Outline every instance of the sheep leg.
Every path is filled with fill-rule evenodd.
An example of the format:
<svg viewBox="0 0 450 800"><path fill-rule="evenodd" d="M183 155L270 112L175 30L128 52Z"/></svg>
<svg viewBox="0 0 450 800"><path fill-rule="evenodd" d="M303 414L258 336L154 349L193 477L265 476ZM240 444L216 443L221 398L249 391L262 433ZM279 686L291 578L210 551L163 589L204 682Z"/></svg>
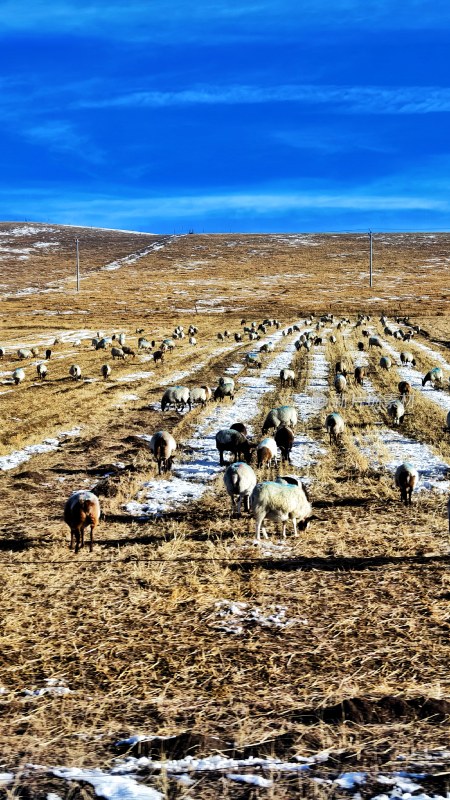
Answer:
<svg viewBox="0 0 450 800"><path fill-rule="evenodd" d="M93 540L95 524L92 523L90 527L91 528L90 533L90 543L89 547L91 554L93 550Z"/></svg>
<svg viewBox="0 0 450 800"><path fill-rule="evenodd" d="M297 521L295 517L294 517L292 521L293 521L294 536L296 537L298 535L297 530Z"/></svg>

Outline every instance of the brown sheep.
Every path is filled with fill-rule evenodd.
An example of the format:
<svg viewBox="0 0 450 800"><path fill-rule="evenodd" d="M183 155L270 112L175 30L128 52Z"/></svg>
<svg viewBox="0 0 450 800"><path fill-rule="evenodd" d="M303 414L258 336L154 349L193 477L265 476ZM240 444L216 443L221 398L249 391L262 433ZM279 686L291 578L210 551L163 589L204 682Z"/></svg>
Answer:
<svg viewBox="0 0 450 800"><path fill-rule="evenodd" d="M80 548L84 546L84 530L90 526L91 527L90 540L90 552L92 552L94 531L99 522L101 513L99 501L96 495L89 491L85 490L80 490L73 493L68 499L65 505L64 512L64 519L71 531L70 549L72 549L75 541L75 554L77 554Z"/></svg>

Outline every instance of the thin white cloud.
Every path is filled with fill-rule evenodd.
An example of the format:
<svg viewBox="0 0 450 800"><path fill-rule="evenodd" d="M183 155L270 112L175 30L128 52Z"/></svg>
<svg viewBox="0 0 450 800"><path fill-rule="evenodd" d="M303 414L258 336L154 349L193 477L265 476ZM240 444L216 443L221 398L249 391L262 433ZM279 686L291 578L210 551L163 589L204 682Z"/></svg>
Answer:
<svg viewBox="0 0 450 800"><path fill-rule="evenodd" d="M30 141L47 150L54 153L75 155L82 160L89 162L98 164L103 162L104 156L98 147L92 144L87 136L78 132L72 124L63 120L49 120L33 126L29 126L20 131L23 136Z"/></svg>
<svg viewBox="0 0 450 800"><path fill-rule="evenodd" d="M19 13L16 0L3 0L0 21L0 33L73 34L99 37L112 35L121 38L133 38L151 41L204 41L205 34L214 32L216 36L231 40L243 37L247 39L282 35L294 39L300 30L311 28L327 30L338 29L342 31L375 29L395 30L435 28L441 30L450 24L450 6L445 0L371 0L332 0L304 0L301 4L296 0L282 0L278 3L268 0L254 2L232 3L226 0L154 0L150 3L142 0L130 0L126 4L117 0L53 0L50 4L45 0L28 0L25 13Z"/></svg>
<svg viewBox="0 0 450 800"><path fill-rule="evenodd" d="M329 111L353 114L411 114L450 113L450 87L423 86L404 86L394 87L372 86L351 86L300 84L288 84L273 86L240 85L218 86L205 85L176 90L143 90L127 92L107 97L84 99L75 103L73 108L161 108L175 106L262 104L269 103L296 103L314 106L327 106Z"/></svg>
<svg viewBox="0 0 450 800"><path fill-rule="evenodd" d="M34 204L39 219L39 208L46 207L46 215L61 222L74 223L84 220L86 224L115 224L121 221L143 220L174 220L223 217L260 218L271 217L275 218L294 212L330 212L347 211L355 213L368 212L411 212L415 211L449 213L450 203L447 199L420 196L359 193L313 192L285 193L281 192L180 195L145 197L126 197L110 195L85 195L62 198L53 196L47 191L37 193L31 190L27 195L27 216L32 217L36 212L32 210ZM1 203L9 202L14 208L16 203L20 208L23 199L22 192L5 195Z"/></svg>

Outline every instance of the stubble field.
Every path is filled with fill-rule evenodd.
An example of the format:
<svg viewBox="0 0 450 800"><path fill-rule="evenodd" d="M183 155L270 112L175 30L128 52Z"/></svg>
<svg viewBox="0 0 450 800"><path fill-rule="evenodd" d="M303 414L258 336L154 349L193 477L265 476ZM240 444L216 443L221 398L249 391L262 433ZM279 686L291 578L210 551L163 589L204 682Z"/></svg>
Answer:
<svg viewBox="0 0 450 800"><path fill-rule="evenodd" d="M368 287L368 237L363 235L165 236L4 223L0 226L1 316L0 406L1 558L0 797L22 797L206 798L307 797L444 796L448 790L450 542L445 507L449 490L450 434L444 430L450 406L449 235L376 235L374 242L374 288ZM271 522L268 539L256 544L252 516L232 517L214 441L216 431L243 421L257 442L268 409L293 403L299 416L291 464L258 471L258 481L293 472L307 481L314 508L310 529L283 541ZM70 534L61 517L66 498L76 489L95 489L104 513L92 554L86 548L75 556L68 548ZM226 373L237 381L236 397L182 414L160 411L161 392L169 385L212 386ZM145 438L164 426L179 442L173 477L159 476ZM161 366L137 346L137 328L158 345L179 325L198 327L196 346L181 338ZM333 386L335 364L340 358L367 371L364 387L350 386L343 410ZM392 473L403 460L414 462L422 478L410 508L402 507ZM118 362L90 345L97 331L109 336L122 332L137 355ZM385 412L402 379L414 387L403 425L398 430ZM406 315L424 331L407 343L385 334L381 312L397 330L396 315ZM234 340L243 319L260 323L266 317L280 320L255 342ZM341 444L331 446L323 424L327 413L340 409L348 424ZM244 356L271 341L275 351L263 355L261 371L245 368ZM444 368L443 388L421 387L421 377L434 365ZM294 347L302 331L313 329L322 340L308 351ZM280 390L279 370L291 366L298 372L297 387ZM74 236L80 238L81 292L75 293ZM369 350L362 327L382 338L382 350ZM39 382L35 368L52 349L47 378ZM399 353L406 349L414 355L416 367L400 366ZM40 353L19 362L17 349L35 347ZM11 375L18 366L25 369L25 382L14 386ZM83 377L76 382L67 373L71 364L79 364ZM389 355L394 363L388 372L379 368L380 355ZM335 319L314 330L320 315L333 313ZM113 369L104 382L99 370L107 362ZM356 328L359 312L372 318Z"/></svg>

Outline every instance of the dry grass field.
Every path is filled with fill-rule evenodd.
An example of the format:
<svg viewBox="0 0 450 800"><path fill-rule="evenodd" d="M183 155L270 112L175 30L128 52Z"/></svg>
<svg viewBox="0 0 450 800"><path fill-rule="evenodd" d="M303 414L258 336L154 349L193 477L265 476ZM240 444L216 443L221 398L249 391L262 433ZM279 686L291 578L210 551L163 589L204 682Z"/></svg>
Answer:
<svg viewBox="0 0 450 800"><path fill-rule="evenodd" d="M449 488L450 434L445 431L450 402L450 235L375 235L373 288L368 287L368 237L363 235L190 235L173 237L17 223L0 224L0 346L6 350L0 364L1 602L0 709L0 798L172 798L294 798L445 796L450 789L449 715L450 539L445 508ZM294 472L307 481L314 508L309 530L282 541L274 523L268 522L269 539L256 543L252 516L232 517L213 436L232 421L248 423L257 442L268 409L293 403L299 414L292 464L257 471L259 481ZM68 548L70 533L61 516L66 498L76 489L95 489L104 513L92 554L86 546L76 557ZM215 386L221 374L233 374L238 388L235 398L184 413L159 411L163 388L174 384ZM164 427L172 432L179 445L172 478L160 477L144 437ZM158 345L179 325L198 327L197 345L178 339L162 365L137 347L137 328ZM392 470L405 459L415 463L422 477L411 507L402 507ZM365 386L350 385L343 409L333 387L335 364L339 359L366 367ZM90 341L98 333L124 333L137 356L114 362L109 349L96 351ZM402 426L397 429L385 411L405 378L414 386ZM406 315L423 330L407 344L384 333L381 312L396 330L395 315ZM257 342L233 340L243 320L279 319L281 328L269 327ZM301 331L313 329L321 314L335 315L314 333L323 340L308 351L294 348L300 332L282 335L295 322ZM323 423L327 414L339 409L347 425L341 443L330 445ZM274 353L264 353L262 370L246 369L243 357L266 341L274 342ZM421 387L420 379L433 365L444 368L443 388ZM279 366L292 366L299 375L296 388L279 389ZM75 292L75 235L80 239L81 292ZM51 347L47 379L39 381L35 369ZM383 349L369 349L362 327L382 338ZM400 350L414 354L415 369L400 366ZM27 373L24 382L14 386L11 373L20 365ZM18 361L19 348L39 347L38 355ZM71 363L81 366L81 381L68 376ZM380 355L392 356L391 370L380 369ZM372 316L363 326L355 327L358 312ZM104 362L113 368L108 381L99 372ZM216 334L228 329L232 336L220 342Z"/></svg>

